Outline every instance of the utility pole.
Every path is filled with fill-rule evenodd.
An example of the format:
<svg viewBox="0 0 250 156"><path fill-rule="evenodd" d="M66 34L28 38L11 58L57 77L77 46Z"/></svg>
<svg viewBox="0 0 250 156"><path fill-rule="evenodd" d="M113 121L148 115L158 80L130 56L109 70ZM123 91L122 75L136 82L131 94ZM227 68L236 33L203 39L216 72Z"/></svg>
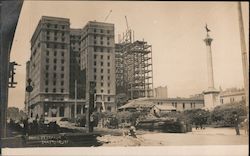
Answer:
<svg viewBox="0 0 250 156"><path fill-rule="evenodd" d="M245 36L243 23L242 10L241 6L241 2L238 2L238 15L239 23L240 39L241 47L242 63L243 71L244 85L245 97L246 101L245 106L247 113L247 118L249 122L249 68L247 56L247 52L245 40ZM249 131L249 126L248 129Z"/></svg>
<svg viewBox="0 0 250 156"><path fill-rule="evenodd" d="M76 124L77 112L77 80L75 80L75 99L74 112L74 116L75 120L74 120Z"/></svg>

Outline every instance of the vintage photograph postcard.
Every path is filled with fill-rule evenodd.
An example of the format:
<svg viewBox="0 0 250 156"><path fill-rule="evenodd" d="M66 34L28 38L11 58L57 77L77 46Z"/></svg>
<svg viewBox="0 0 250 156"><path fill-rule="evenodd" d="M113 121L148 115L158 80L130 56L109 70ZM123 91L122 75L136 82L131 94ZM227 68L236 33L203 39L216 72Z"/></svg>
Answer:
<svg viewBox="0 0 250 156"><path fill-rule="evenodd" d="M20 155L138 155L182 155L193 156L228 155L241 156L248 155L249 137L249 26L249 2L208 2L126 1L59 1L14 0L10 1L0 1L1 21L0 81L1 109L1 148L3 156Z"/></svg>

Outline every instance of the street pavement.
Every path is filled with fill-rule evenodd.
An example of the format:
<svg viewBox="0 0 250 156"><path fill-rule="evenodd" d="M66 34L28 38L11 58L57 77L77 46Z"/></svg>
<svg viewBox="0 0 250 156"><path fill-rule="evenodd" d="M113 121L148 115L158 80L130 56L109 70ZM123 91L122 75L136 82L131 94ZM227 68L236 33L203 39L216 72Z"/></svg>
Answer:
<svg viewBox="0 0 250 156"><path fill-rule="evenodd" d="M199 130L193 129L193 131L188 133L169 133L155 132L151 132L137 133L137 138L133 138L129 136L119 136L105 135L102 137L98 137L99 140L104 142L103 146L176 146L209 145L248 145L249 141L248 140L248 136L242 129L241 131L241 135L237 136L235 130L232 128L205 128L207 129Z"/></svg>

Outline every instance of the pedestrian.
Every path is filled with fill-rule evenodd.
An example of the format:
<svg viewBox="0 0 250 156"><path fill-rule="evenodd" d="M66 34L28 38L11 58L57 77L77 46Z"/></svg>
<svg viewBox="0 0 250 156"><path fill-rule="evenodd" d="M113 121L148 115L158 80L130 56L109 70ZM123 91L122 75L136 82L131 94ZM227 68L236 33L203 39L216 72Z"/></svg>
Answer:
<svg viewBox="0 0 250 156"><path fill-rule="evenodd" d="M23 126L24 124L23 128L24 134L26 137L28 134L28 129L29 131L28 127L29 129L28 118L27 118L23 120Z"/></svg>
<svg viewBox="0 0 250 156"><path fill-rule="evenodd" d="M233 123L236 131L236 135L240 135L239 124L239 117L237 113L238 112L233 112Z"/></svg>

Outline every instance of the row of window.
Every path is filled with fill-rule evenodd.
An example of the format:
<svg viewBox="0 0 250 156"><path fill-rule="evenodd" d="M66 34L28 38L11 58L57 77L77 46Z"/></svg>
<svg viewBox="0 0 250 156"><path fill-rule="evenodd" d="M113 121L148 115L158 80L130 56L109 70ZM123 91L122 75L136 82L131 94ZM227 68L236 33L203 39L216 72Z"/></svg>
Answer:
<svg viewBox="0 0 250 156"><path fill-rule="evenodd" d="M104 33L105 30L101 29L97 29L95 27L94 30L95 34L96 32L103 33ZM106 30L107 34L111 33L110 32L110 30Z"/></svg>
<svg viewBox="0 0 250 156"><path fill-rule="evenodd" d="M99 48L95 46L94 47L94 52L105 52L110 53L111 52L111 48Z"/></svg>
<svg viewBox="0 0 250 156"><path fill-rule="evenodd" d="M53 42L54 41L58 41L58 37L54 37L54 38ZM60 41L65 42L66 41L64 37L60 39L62 40ZM51 40L51 39L48 35L46 39L49 40L53 41Z"/></svg>
<svg viewBox="0 0 250 156"><path fill-rule="evenodd" d="M94 58L95 60L98 56L99 55L94 54ZM103 55L100 55L100 59L103 59L104 58ZM110 56L108 54L107 59L110 60Z"/></svg>
<svg viewBox="0 0 250 156"><path fill-rule="evenodd" d="M104 62L102 61L100 61L100 65L103 66L104 64ZM95 62L94 60L94 66L98 65L97 64L96 60ZM110 62L107 62L107 66L110 67Z"/></svg>
<svg viewBox="0 0 250 156"><path fill-rule="evenodd" d="M50 43L46 43L46 48L54 48L63 49L67 49L67 45L63 44Z"/></svg>
<svg viewBox="0 0 250 156"><path fill-rule="evenodd" d="M59 28L64 29L68 27L69 26L63 25L61 25L48 23L46 24L47 26L47 28L55 28L55 29Z"/></svg>
<svg viewBox="0 0 250 156"><path fill-rule="evenodd" d="M53 78L57 78L57 74L58 76L59 74L53 73ZM46 72L45 75L47 79L49 77L49 73ZM62 78L64 78L64 74L60 74L61 77Z"/></svg>
<svg viewBox="0 0 250 156"><path fill-rule="evenodd" d="M104 80L104 76L102 74L101 76L101 80ZM94 80L98 79L97 78L97 75L94 75ZM107 79L110 80L110 76L107 76Z"/></svg>
<svg viewBox="0 0 250 156"><path fill-rule="evenodd" d="M102 41L100 41L100 44L103 45L105 43ZM97 44L97 42L98 41L94 40L94 44ZM111 42L107 41L107 45L110 45L110 43Z"/></svg>
<svg viewBox="0 0 250 156"><path fill-rule="evenodd" d="M49 56L50 52L50 51L47 50L46 52L46 56ZM62 57L64 57L64 51L62 51L60 52ZM53 55L54 53L54 56L57 56L58 52L57 54L57 51L54 51Z"/></svg>
<svg viewBox="0 0 250 156"><path fill-rule="evenodd" d="M61 59L61 64L64 64L65 60L63 59ZM57 63L57 59L56 58L52 60L54 61L52 62ZM46 58L46 63L49 63L49 58Z"/></svg>
<svg viewBox="0 0 250 156"><path fill-rule="evenodd" d="M55 88L53 88L52 92L55 93L57 92L57 89ZM45 92L48 93L49 91L49 89L47 88L45 88ZM62 88L60 90L62 94L64 91L64 89Z"/></svg>
<svg viewBox="0 0 250 156"><path fill-rule="evenodd" d="M46 65L45 69L48 71L49 69L49 65ZM57 70L57 66L55 64L53 67L54 70ZM65 67L64 69L64 66L61 66L61 71L64 71Z"/></svg>
<svg viewBox="0 0 250 156"><path fill-rule="evenodd" d="M96 40L97 39L97 35L94 35L94 39ZM104 36L100 36L100 39L103 40L104 38ZM109 42L110 38L111 37L106 37Z"/></svg>
<svg viewBox="0 0 250 156"><path fill-rule="evenodd" d="M45 85L49 85L49 82L46 78L45 83ZM53 83L53 85L56 85L58 81L54 80ZM64 81L62 81L60 83L62 87L64 85Z"/></svg>
<svg viewBox="0 0 250 156"><path fill-rule="evenodd" d="M101 68L100 72L103 73L104 71L105 70ZM95 69L94 67L94 73L98 72L97 71L96 67ZM110 69L107 69L107 73L110 73Z"/></svg>

